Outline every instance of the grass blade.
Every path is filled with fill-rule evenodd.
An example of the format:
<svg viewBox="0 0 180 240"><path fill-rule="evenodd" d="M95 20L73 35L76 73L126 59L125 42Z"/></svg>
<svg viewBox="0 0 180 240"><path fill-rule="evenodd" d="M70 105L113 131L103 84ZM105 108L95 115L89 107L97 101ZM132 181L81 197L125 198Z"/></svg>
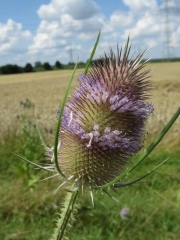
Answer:
<svg viewBox="0 0 180 240"><path fill-rule="evenodd" d="M89 58L87 63L86 66L84 73L87 74L89 67L91 63L96 50L100 37L101 33L100 29L95 43L93 49L91 53L90 58Z"/></svg>

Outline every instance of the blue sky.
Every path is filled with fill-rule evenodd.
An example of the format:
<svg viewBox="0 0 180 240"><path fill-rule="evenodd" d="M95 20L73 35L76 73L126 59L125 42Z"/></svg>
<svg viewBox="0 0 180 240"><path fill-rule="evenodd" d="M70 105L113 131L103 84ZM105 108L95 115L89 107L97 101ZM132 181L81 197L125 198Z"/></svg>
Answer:
<svg viewBox="0 0 180 240"><path fill-rule="evenodd" d="M146 58L159 58L168 56L167 45L169 45L169 54L173 57L180 57L180 18L178 17L180 13L180 4L179 0L168 0L169 9L168 20L168 25L166 22L165 7L162 0L92 0L38 0L34 1L14 0L0 0L1 5L0 12L0 65L11 63L16 63L20 65L24 65L28 62L34 64L37 60L42 62L49 61L52 65L57 60L63 63L69 62L72 58L74 62L79 54L81 61L86 61L88 57L96 37L99 28L102 30L101 40L96 53L97 57L105 51L116 46L117 42L122 45L130 34L133 51L139 52L150 47ZM165 34L168 30L168 40Z"/></svg>
<svg viewBox="0 0 180 240"><path fill-rule="evenodd" d="M18 23L22 23L23 24L23 28L32 31L32 33L35 33L38 26L40 22L40 18L38 17L37 12L38 8L43 4L47 4L51 1L47 0L37 0L33 1L15 0L0 0L1 4L0 13L0 23L6 23L8 19L11 19Z"/></svg>

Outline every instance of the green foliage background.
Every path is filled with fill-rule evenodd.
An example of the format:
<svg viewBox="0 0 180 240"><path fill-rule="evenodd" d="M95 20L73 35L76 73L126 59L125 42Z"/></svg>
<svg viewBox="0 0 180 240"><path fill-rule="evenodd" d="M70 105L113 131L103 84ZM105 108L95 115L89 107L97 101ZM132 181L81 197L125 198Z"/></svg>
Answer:
<svg viewBox="0 0 180 240"><path fill-rule="evenodd" d="M83 196L81 196L81 206L77 215L77 220L69 235L69 239L78 240L111 240L130 239L137 240L142 239L167 240L176 240L180 238L180 230L179 226L180 218L180 191L179 186L180 180L179 176L180 168L179 159L180 161L180 149L164 150L157 148L132 174L128 176L127 181L135 179L152 169L169 156L169 160L156 171L146 179L144 183L131 186L120 189L114 196L120 202L116 203L106 195L97 192L94 194L95 202L95 208L92 208L91 200L88 192L84 192ZM63 203L64 195L64 190L59 190L56 194L55 191L61 182L58 178L50 179L40 183L41 179L48 177L47 173L38 170L14 156L12 152L19 154L30 160L43 164L46 158L43 147L39 139L32 116L28 114L33 104L28 100L21 102L23 110L12 130L1 136L0 144L0 235L2 240L32 240L49 239L54 230L55 220ZM119 212L124 207L130 208L130 216L128 220L121 219ZM48 139L52 139L50 135Z"/></svg>

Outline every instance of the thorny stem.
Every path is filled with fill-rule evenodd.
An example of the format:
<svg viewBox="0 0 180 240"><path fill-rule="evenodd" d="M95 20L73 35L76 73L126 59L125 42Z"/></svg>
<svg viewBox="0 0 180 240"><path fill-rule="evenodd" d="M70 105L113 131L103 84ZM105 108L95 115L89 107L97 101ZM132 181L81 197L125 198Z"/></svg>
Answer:
<svg viewBox="0 0 180 240"><path fill-rule="evenodd" d="M72 191L68 191L68 193L67 193L63 209L62 210L61 216L59 218L57 222L57 226L56 227L53 235L51 239L52 240L60 240L64 239L65 236L67 232L67 230L71 225L70 226L71 221L73 221L74 216L73 216L76 211L78 206L77 206L76 202L78 194L78 189Z"/></svg>

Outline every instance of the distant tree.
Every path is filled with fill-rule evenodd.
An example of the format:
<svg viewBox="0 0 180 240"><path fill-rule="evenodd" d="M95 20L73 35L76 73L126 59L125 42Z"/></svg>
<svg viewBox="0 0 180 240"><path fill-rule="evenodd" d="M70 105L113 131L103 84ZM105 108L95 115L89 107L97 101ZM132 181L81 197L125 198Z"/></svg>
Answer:
<svg viewBox="0 0 180 240"><path fill-rule="evenodd" d="M85 67L86 63L81 61L82 62L78 62L78 67Z"/></svg>
<svg viewBox="0 0 180 240"><path fill-rule="evenodd" d="M35 62L34 66L35 64L35 68L39 68L42 67L42 63L40 61L36 61L38 62Z"/></svg>
<svg viewBox="0 0 180 240"><path fill-rule="evenodd" d="M0 70L2 74L11 74L22 73L23 71L23 69L19 66L15 64L16 65L8 64L7 65L1 66Z"/></svg>
<svg viewBox="0 0 180 240"><path fill-rule="evenodd" d="M56 61L55 66L60 69L61 67L62 69L62 64L58 61Z"/></svg>
<svg viewBox="0 0 180 240"><path fill-rule="evenodd" d="M33 68L31 64L29 63L27 63L24 68L24 72L33 72Z"/></svg>
<svg viewBox="0 0 180 240"><path fill-rule="evenodd" d="M86 63L82 61L81 61L77 64L80 65L85 65Z"/></svg>
<svg viewBox="0 0 180 240"><path fill-rule="evenodd" d="M73 62L69 62L68 65L71 66L75 65L75 63Z"/></svg>
<svg viewBox="0 0 180 240"><path fill-rule="evenodd" d="M51 65L47 62L46 61L43 65L44 69L47 70L52 70Z"/></svg>

